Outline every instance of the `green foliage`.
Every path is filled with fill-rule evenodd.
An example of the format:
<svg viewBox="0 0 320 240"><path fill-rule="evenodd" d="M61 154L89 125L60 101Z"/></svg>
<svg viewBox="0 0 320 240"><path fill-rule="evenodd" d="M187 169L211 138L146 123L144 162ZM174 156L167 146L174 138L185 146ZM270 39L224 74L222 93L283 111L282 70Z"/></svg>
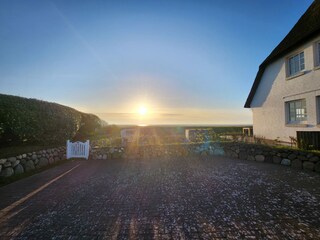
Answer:
<svg viewBox="0 0 320 240"><path fill-rule="evenodd" d="M14 96L0 94L0 144L13 143L37 143L41 142L54 143L64 143L66 139L72 139L80 129L83 135L91 134L99 125L101 120L96 115L82 113L74 109L54 103L51 103L34 99L30 99Z"/></svg>
<svg viewBox="0 0 320 240"><path fill-rule="evenodd" d="M27 153L36 152L42 150L54 148L63 146L60 144L54 144L44 145L46 144L29 145L21 144L23 145L13 146L1 146L0 157L0 159L9 157L16 156Z"/></svg>
<svg viewBox="0 0 320 240"><path fill-rule="evenodd" d="M306 139L301 138L297 143L298 143L298 148L302 149L303 150L314 150L314 146Z"/></svg>
<svg viewBox="0 0 320 240"><path fill-rule="evenodd" d="M115 125L107 125L109 126L104 126L98 129L97 130L95 135L99 138L99 136L102 136L102 138L105 138L106 136L111 137L120 137L120 130L119 126Z"/></svg>
<svg viewBox="0 0 320 240"><path fill-rule="evenodd" d="M242 130L244 126L220 126L218 127L212 127L211 129L217 134L242 134Z"/></svg>

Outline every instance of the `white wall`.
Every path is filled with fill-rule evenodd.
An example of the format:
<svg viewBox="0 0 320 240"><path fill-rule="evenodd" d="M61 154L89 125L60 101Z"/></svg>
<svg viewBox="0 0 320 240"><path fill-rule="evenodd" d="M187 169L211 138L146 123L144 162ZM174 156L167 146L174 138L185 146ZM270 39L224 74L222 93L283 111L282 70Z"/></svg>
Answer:
<svg viewBox="0 0 320 240"><path fill-rule="evenodd" d="M278 139L285 141L290 141L289 135L290 136L296 137L296 131L320 131L320 127L317 126L316 96L320 96L320 68L315 68L314 53L315 42L320 41L320 35L318 37L298 48L286 56L270 64L265 70L258 88L251 103L251 107L253 114L253 126L255 135L269 139ZM306 98L307 110L307 126L295 126L286 124L285 102L302 98ZM286 77L286 60L290 55L303 51L304 51L305 59L305 70L303 75L290 79Z"/></svg>

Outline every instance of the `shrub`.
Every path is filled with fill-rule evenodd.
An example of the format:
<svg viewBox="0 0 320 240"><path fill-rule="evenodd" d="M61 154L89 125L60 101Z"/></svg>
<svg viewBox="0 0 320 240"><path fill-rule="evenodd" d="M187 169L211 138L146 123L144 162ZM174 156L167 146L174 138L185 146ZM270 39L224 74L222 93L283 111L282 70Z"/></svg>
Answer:
<svg viewBox="0 0 320 240"><path fill-rule="evenodd" d="M101 121L96 115L82 113L72 108L57 104L34 99L30 99L14 96L0 94L0 144L13 143L21 143L25 142L34 143L44 142L51 143L63 143L67 139L72 139L80 129L82 135L91 134L97 126L98 128Z"/></svg>

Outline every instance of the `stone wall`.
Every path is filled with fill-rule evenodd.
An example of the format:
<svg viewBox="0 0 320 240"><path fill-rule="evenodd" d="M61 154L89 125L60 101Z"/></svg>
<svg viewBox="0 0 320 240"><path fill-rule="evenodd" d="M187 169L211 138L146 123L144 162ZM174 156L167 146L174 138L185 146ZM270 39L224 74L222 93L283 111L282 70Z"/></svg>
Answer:
<svg viewBox="0 0 320 240"><path fill-rule="evenodd" d="M125 158L136 157L144 158L155 157L174 157L200 154L201 155L225 155L223 150L218 143L212 143L210 144L182 144L160 145L132 146L129 146L125 148L121 147L109 147L99 148L93 149L90 153L90 159L101 159L105 160L111 158L116 158L121 157Z"/></svg>
<svg viewBox="0 0 320 240"><path fill-rule="evenodd" d="M301 169L313 171L320 172L320 154L315 152L310 152L293 149L283 148L279 148L262 145L253 144L237 143L226 142L221 144L225 152L225 155L229 157L252 161L273 163L278 164L289 166L297 169Z"/></svg>
<svg viewBox="0 0 320 240"><path fill-rule="evenodd" d="M150 145L148 146L129 146L125 148L119 147L91 148L89 159L97 159L104 160L118 158L124 158L137 157L141 158L160 157L175 157L193 155L199 155L203 156L212 155L217 155L252 161L272 163L290 166L297 169L303 169L313 171L320 172L320 153L300 151L293 149L271 147L264 145L228 142L215 143L193 144ZM36 152L22 154L18 156L0 159L0 177L7 177L19 174L43 167L57 162L66 159L66 147L60 147L51 149L43 150Z"/></svg>
<svg viewBox="0 0 320 240"><path fill-rule="evenodd" d="M35 152L22 154L14 157L0 159L0 177L7 177L20 174L26 172L41 168L48 165L65 159L66 147L60 147L58 148L48 149Z"/></svg>
<svg viewBox="0 0 320 240"><path fill-rule="evenodd" d="M99 148L91 148L89 156L89 160L92 159L105 160L115 158L121 158L124 156L125 150L123 147L101 147Z"/></svg>
<svg viewBox="0 0 320 240"><path fill-rule="evenodd" d="M225 156L238 159L261 162L279 164L289 166L294 168L320 172L320 153L302 151L294 149L272 147L264 145L243 143L227 142L218 142L214 143L196 144L159 145L139 146L123 148L113 148L109 147L105 148L99 148L91 151L90 158L97 159L104 159L124 157L124 158L137 157L143 158L156 157L174 157L192 155L199 155L203 156L212 155L216 155Z"/></svg>

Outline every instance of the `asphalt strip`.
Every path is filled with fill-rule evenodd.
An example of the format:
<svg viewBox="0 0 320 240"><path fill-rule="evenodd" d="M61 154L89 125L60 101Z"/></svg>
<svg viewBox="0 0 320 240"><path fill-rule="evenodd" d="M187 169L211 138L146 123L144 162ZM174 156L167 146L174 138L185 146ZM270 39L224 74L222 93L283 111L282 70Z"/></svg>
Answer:
<svg viewBox="0 0 320 240"><path fill-rule="evenodd" d="M0 211L0 224L5 221L17 214L11 214L7 216L6 216L10 211L24 202L29 199L33 196L47 187L51 184L58 180L75 169L79 166L81 165L81 163L79 164L67 171L63 173L57 177L51 180L45 184L28 194L24 197L18 200Z"/></svg>

